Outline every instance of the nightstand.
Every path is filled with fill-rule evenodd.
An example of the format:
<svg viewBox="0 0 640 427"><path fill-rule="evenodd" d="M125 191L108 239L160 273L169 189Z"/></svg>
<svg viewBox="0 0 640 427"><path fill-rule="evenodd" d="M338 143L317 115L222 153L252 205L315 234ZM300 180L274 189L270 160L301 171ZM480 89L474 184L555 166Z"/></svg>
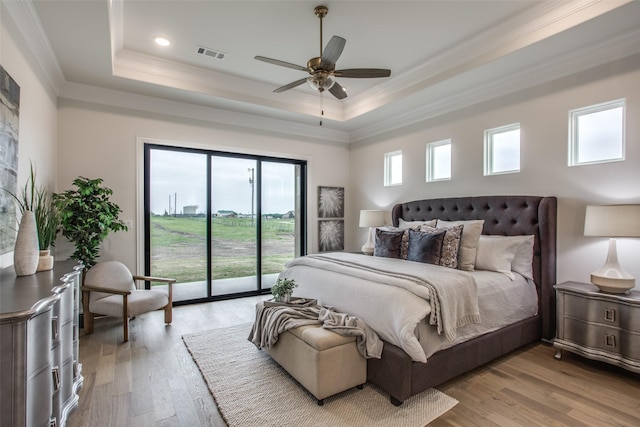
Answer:
<svg viewBox="0 0 640 427"><path fill-rule="evenodd" d="M640 291L633 289L625 294L612 294L600 292L597 287L591 284L575 282L565 282L555 286L557 299L557 336L553 344L557 350L555 358L560 359L562 350L570 351L590 359L606 362L640 374Z"/></svg>

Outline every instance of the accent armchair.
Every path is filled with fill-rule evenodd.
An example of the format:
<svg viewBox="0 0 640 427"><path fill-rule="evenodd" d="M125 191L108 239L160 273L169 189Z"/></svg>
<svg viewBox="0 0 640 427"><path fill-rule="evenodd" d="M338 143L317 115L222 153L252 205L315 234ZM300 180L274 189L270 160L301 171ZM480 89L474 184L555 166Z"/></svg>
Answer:
<svg viewBox="0 0 640 427"><path fill-rule="evenodd" d="M175 279L133 275L125 265L116 261L97 262L86 274L82 288L83 294L83 305L84 327L85 333L89 334L93 332L94 314L123 318L124 328L124 342L128 342L129 334L129 319L135 317L140 314L160 309L164 310L164 319L166 324L172 323L172 286L176 281ZM163 282L168 284L168 291L154 289L149 290L136 288L136 281L142 281Z"/></svg>

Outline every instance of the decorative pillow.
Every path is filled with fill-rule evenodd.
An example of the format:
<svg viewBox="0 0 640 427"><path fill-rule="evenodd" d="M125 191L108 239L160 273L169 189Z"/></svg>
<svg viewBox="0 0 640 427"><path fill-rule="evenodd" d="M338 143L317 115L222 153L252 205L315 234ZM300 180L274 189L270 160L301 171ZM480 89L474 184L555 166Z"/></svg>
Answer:
<svg viewBox="0 0 640 427"><path fill-rule="evenodd" d="M511 270L511 266L517 250L522 243L521 240L505 238L510 236L502 236L482 235L479 239L475 268L479 270L486 270L499 272L503 273L513 280L514 276Z"/></svg>
<svg viewBox="0 0 640 427"><path fill-rule="evenodd" d="M375 233L375 237L374 256L394 258L401 258L401 245L404 232L403 230L393 231L376 228Z"/></svg>
<svg viewBox="0 0 640 427"><path fill-rule="evenodd" d="M442 232L444 229L444 237L443 241L440 261L439 265L451 268L456 269L458 265L458 255L463 227L463 225L454 226L445 228L437 228L426 226L421 226L420 231L433 234Z"/></svg>
<svg viewBox="0 0 640 427"><path fill-rule="evenodd" d="M441 256L443 240L445 232L443 231L439 233L426 233L419 231L409 229L408 233L409 237L407 260L432 264L439 265Z"/></svg>
<svg viewBox="0 0 640 427"><path fill-rule="evenodd" d="M388 226L377 228L385 231L402 232L403 234L401 242L401 254L400 258L407 260L408 240L408 232L409 228L405 229L402 229L398 227Z"/></svg>
<svg viewBox="0 0 640 427"><path fill-rule="evenodd" d="M403 229L407 229L411 228L414 229L419 229L419 227L424 225L427 226L436 227L436 224L437 220L435 219L427 221L404 221L401 217L399 220L399 227L397 228Z"/></svg>
<svg viewBox="0 0 640 427"><path fill-rule="evenodd" d="M503 240L512 240L518 242L518 246L515 252L515 256L511 264L511 271L521 274L525 278L533 280L533 272L532 267L533 257L534 235L523 235L521 236L494 236Z"/></svg>
<svg viewBox="0 0 640 427"><path fill-rule="evenodd" d="M463 230L461 238L458 259L458 269L468 271L473 271L475 266L477 245L483 228L484 220L450 221L438 220L437 224L437 228L444 228L459 225L463 225Z"/></svg>

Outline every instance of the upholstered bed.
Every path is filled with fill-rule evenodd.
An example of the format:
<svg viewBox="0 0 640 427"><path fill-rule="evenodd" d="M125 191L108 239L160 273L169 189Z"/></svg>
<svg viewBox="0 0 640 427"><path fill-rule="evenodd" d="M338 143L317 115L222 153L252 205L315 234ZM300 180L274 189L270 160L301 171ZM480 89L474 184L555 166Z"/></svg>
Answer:
<svg viewBox="0 0 640 427"><path fill-rule="evenodd" d="M339 310L359 315L378 332L385 342L381 359L368 359L367 381L377 385L390 394L392 403L398 405L411 396L446 381L526 344L542 339L551 339L555 333L555 295L554 291L556 264L556 199L552 197L522 196L481 196L413 201L395 205L392 212L393 225L397 227L399 223L431 220L448 221L484 220L482 235L504 236L533 236L530 279L518 276L511 287L523 289L511 297L511 304L487 291L477 283L496 281L501 288L500 273L486 271L469 273L450 268L407 261L350 254L318 254L293 261L281 275L296 279L300 285L300 295L327 301ZM482 317L472 308L463 305L454 309L459 318L441 319L441 307L429 306L425 311L423 295L434 295L451 292L437 284L438 280L446 283L458 281L457 288L467 288L467 280L472 280L473 293L451 293L453 301L479 300L484 293L498 302L493 306L521 304L526 307L517 314L516 320L500 324L499 328L481 329L489 321L486 308L481 305ZM465 327L479 330L475 334L464 337ZM521 238L499 238L489 237L482 240L517 240ZM388 286L386 275L381 280L378 270L389 276L392 286ZM442 328L445 319L449 324L438 335L434 330ZM401 328L386 327L387 323L399 323ZM424 276L428 277L427 283L419 283ZM446 340L437 336L451 335ZM434 311L440 316L435 320Z"/></svg>

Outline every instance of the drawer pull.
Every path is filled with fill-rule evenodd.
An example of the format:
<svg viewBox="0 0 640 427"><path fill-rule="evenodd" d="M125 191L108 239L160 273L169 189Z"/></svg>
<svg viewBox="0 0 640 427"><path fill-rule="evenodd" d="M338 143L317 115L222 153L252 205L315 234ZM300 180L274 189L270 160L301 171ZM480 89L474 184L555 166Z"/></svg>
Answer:
<svg viewBox="0 0 640 427"><path fill-rule="evenodd" d="M614 309L609 308L604 310L604 318L606 321L615 322L616 320L616 310Z"/></svg>
<svg viewBox="0 0 640 427"><path fill-rule="evenodd" d="M52 370L53 386L54 392L59 390L60 386L60 380L59 367L55 365Z"/></svg>
<svg viewBox="0 0 640 427"><path fill-rule="evenodd" d="M605 340L605 346L615 348L616 346L616 339L615 335L604 334Z"/></svg>
<svg viewBox="0 0 640 427"><path fill-rule="evenodd" d="M57 340L59 335L59 326L58 317L56 316L52 316L51 320L52 328L52 340Z"/></svg>

